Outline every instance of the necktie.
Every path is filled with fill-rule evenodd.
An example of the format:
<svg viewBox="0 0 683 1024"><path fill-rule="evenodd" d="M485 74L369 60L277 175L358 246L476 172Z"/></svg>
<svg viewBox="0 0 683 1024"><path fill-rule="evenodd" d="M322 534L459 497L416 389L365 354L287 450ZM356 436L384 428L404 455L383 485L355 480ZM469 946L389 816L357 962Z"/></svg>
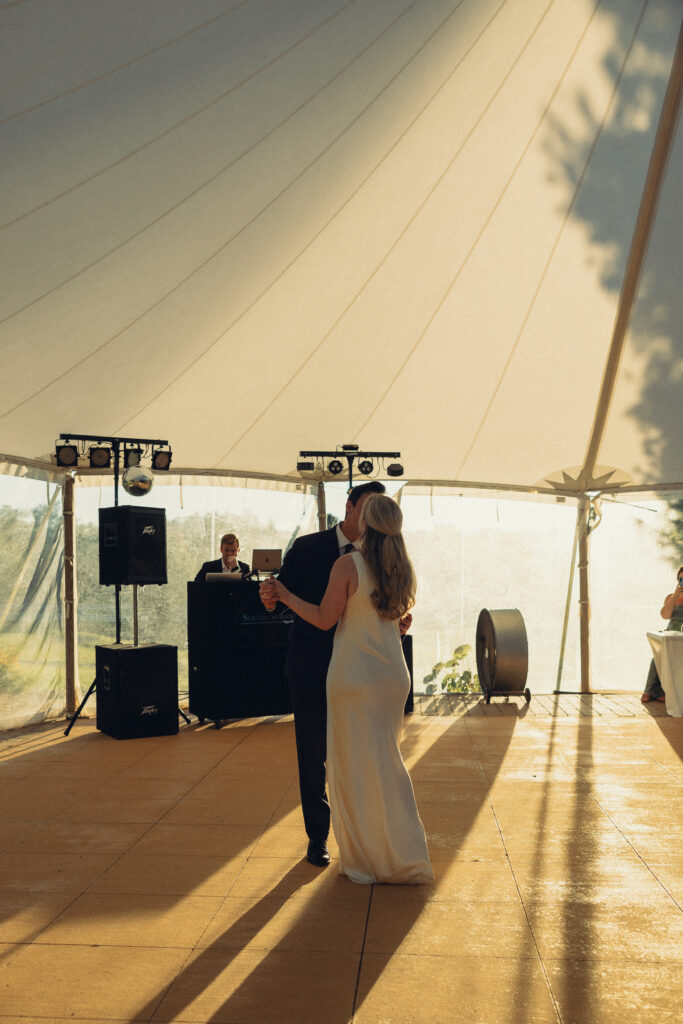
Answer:
<svg viewBox="0 0 683 1024"><path fill-rule="evenodd" d="M341 550L341 554L346 554L352 552L356 550L354 544L349 542L343 546Z"/></svg>

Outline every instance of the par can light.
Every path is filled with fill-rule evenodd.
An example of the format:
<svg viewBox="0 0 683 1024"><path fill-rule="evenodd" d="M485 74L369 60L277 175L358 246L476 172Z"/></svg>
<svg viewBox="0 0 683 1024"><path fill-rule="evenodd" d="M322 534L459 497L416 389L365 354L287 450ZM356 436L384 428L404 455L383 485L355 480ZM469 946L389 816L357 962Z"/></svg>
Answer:
<svg viewBox="0 0 683 1024"><path fill-rule="evenodd" d="M361 474L366 476L372 473L374 467L372 461L368 460L363 460L358 463L358 469Z"/></svg>
<svg viewBox="0 0 683 1024"><path fill-rule="evenodd" d="M63 467L73 467L77 465L78 461L78 449L76 445L70 444L64 444L62 445L56 445L55 451L57 465Z"/></svg>
<svg viewBox="0 0 683 1024"><path fill-rule="evenodd" d="M124 451L124 464L125 468L129 468L139 466L142 458L143 450L139 447L126 447Z"/></svg>
<svg viewBox="0 0 683 1024"><path fill-rule="evenodd" d="M335 476L341 473L343 469L342 462L338 459L334 459L328 464L327 469L328 473Z"/></svg>
<svg viewBox="0 0 683 1024"><path fill-rule="evenodd" d="M91 468L98 468L102 469L110 467L112 454L111 449L103 446L92 446L89 450L89 460Z"/></svg>
<svg viewBox="0 0 683 1024"><path fill-rule="evenodd" d="M152 456L152 470L167 471L169 470L172 458L172 452L169 450L154 450Z"/></svg>

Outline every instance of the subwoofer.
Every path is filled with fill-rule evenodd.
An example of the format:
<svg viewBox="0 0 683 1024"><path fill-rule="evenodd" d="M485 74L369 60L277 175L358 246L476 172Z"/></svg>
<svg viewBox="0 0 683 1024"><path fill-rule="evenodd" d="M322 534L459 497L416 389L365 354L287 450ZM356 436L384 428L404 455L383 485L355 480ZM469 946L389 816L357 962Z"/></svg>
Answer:
<svg viewBox="0 0 683 1024"><path fill-rule="evenodd" d="M483 609L479 615L476 630L476 657L479 680L485 702L490 703L491 695L523 696L528 704L531 697L529 689L525 687L528 669L528 649L526 629L521 612L517 609L491 610Z"/></svg>
<svg viewBox="0 0 683 1024"><path fill-rule="evenodd" d="M99 510L99 547L100 585L167 584L165 509L130 506L116 506Z"/></svg>
<svg viewBox="0 0 683 1024"><path fill-rule="evenodd" d="M174 734L178 732L178 690L177 647L163 644L149 644L137 646L114 645L96 646L96 681L97 729L117 739L124 739Z"/></svg>

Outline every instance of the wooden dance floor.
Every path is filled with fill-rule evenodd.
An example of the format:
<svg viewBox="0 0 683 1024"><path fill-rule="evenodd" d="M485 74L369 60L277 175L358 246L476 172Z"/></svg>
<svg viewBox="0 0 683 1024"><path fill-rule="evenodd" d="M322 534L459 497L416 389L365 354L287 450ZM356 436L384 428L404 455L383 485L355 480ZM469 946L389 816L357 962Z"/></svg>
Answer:
<svg viewBox="0 0 683 1024"><path fill-rule="evenodd" d="M667 717L664 705L641 705L637 695L549 695L484 704L475 697L420 698L406 725L403 745L436 873L434 886L357 886L338 875L332 841L332 865L323 871L307 864L299 804L292 718L240 721L222 728L185 724L177 736L118 741L96 731L93 719L79 721L68 739L62 722L0 736L0 1024L98 1024L139 1021L243 1024L675 1024L683 1002L683 719Z"/></svg>

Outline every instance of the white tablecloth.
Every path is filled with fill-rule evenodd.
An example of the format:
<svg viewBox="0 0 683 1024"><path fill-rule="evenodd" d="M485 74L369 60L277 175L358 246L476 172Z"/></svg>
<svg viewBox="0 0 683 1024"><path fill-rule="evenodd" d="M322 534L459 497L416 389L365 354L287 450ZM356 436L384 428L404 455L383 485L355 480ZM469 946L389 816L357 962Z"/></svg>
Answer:
<svg viewBox="0 0 683 1024"><path fill-rule="evenodd" d="M666 710L672 716L683 717L683 632L669 631L661 632L648 632L647 636L651 646L655 663L661 683L666 695Z"/></svg>

